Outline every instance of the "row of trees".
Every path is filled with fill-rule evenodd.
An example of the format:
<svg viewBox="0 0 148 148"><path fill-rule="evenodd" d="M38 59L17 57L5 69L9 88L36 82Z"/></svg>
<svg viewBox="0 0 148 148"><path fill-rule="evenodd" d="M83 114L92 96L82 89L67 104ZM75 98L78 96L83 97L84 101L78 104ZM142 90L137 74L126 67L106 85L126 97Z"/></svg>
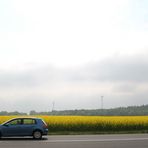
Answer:
<svg viewBox="0 0 148 148"><path fill-rule="evenodd" d="M148 115L148 105L145 105L141 106L136 106L122 107L110 109L103 109L87 110L70 110L58 111L46 112L42 112L30 111L30 115L74 115L91 116L129 116L144 115Z"/></svg>
<svg viewBox="0 0 148 148"><path fill-rule="evenodd" d="M74 115L91 116L133 116L140 115L138 116L143 115L148 115L148 105L144 105L140 106L135 106L123 107L108 109L98 109L88 110L84 109L80 110L71 110L55 111L57 110L46 112L38 112L33 110L28 114L33 115ZM27 115L27 113L22 113L17 111L13 112L2 111L1 110L0 115Z"/></svg>
<svg viewBox="0 0 148 148"><path fill-rule="evenodd" d="M0 113L1 116L8 115L27 115L27 113L23 113L16 111L12 112L2 111Z"/></svg>

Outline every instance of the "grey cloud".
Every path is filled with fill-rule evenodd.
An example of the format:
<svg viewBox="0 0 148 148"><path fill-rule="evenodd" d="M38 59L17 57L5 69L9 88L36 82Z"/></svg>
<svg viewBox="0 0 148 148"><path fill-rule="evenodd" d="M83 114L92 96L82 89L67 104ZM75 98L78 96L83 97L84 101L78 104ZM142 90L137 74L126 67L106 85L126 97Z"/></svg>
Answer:
<svg viewBox="0 0 148 148"><path fill-rule="evenodd" d="M131 83L127 83L119 84L121 83L115 85L117 86L114 86L113 91L116 92L121 93L119 92L124 93L122 92L126 93L130 93L135 92L138 88L139 87L135 84Z"/></svg>
<svg viewBox="0 0 148 148"><path fill-rule="evenodd" d="M123 57L113 58L107 59L103 61L94 63L90 63L81 67L77 68L68 68L62 69L49 66L38 67L38 68L21 72L1 72L0 75L0 86L1 88L20 87L35 87L47 85L48 86L52 86L60 84L72 83L95 82L105 82L103 81L112 82L143 82L147 82L148 80L148 58L140 56L141 57Z"/></svg>
<svg viewBox="0 0 148 148"><path fill-rule="evenodd" d="M124 57L120 59L119 58L115 59L112 59L105 63L104 64L104 65L102 64L103 67L102 68L103 71L101 77L104 80L115 81L119 81L142 82L148 81L148 76L147 78L148 72L148 60L143 60L142 57L140 59L135 57L127 57L129 58Z"/></svg>
<svg viewBox="0 0 148 148"><path fill-rule="evenodd" d="M81 81L87 80L90 81L107 81L111 82L115 81L130 82L147 82L148 80L148 58L144 56L142 57L143 56L136 57L119 57L107 59L103 61L94 63L89 63L91 64L87 65L78 71L74 72L71 76L71 79Z"/></svg>
<svg viewBox="0 0 148 148"><path fill-rule="evenodd" d="M86 81L91 82L97 81L98 82L107 81L111 82L115 81L130 82L147 82L148 80L148 57L144 55L142 57L142 55L138 57L137 56L125 57L127 56L119 57L115 57L103 60L99 62L95 62L89 63L78 68L58 69L57 70L54 76L56 77L59 75L60 75L59 80L63 80L66 82L82 82Z"/></svg>
<svg viewBox="0 0 148 148"><path fill-rule="evenodd" d="M28 88L33 87L41 86L48 83L50 84L54 83L52 82L59 79L57 73L58 73L56 69L54 68L48 67L44 68L40 67L39 68L31 70L21 71L22 72L18 71L13 72L9 71L5 72L6 71L1 71L0 76L0 87L3 88L20 87L30 87Z"/></svg>
<svg viewBox="0 0 148 148"><path fill-rule="evenodd" d="M33 84L33 80L32 82L33 77L30 75L28 75L20 73L19 74L17 73L13 73L9 72L11 73L1 73L0 76L0 87L10 87L21 86L19 85L24 86L28 85L32 86Z"/></svg>

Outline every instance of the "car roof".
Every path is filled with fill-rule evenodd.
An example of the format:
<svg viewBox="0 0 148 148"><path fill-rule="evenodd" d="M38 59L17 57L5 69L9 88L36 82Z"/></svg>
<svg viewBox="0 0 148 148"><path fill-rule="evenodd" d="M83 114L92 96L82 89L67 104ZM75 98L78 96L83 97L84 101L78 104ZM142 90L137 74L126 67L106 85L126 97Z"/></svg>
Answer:
<svg viewBox="0 0 148 148"><path fill-rule="evenodd" d="M42 120L41 118L33 117L15 117L17 118L12 118L8 120L1 124L4 124L10 121L17 119L35 119L39 120L37 119Z"/></svg>
<svg viewBox="0 0 148 148"><path fill-rule="evenodd" d="M15 117L17 118L13 118L9 120L10 122L10 120L21 119L40 119L42 118L32 117Z"/></svg>

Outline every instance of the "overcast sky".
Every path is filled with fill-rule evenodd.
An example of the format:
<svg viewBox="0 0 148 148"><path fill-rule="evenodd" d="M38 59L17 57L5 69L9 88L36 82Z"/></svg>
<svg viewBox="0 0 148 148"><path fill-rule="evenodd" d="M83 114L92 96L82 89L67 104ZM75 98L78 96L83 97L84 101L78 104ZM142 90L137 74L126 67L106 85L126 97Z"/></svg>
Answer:
<svg viewBox="0 0 148 148"><path fill-rule="evenodd" d="M74 109L94 109L101 108L101 96L104 96L104 108L109 108L123 106L139 105L148 104L148 14L148 0L1 0L0 3L0 110L14 111L16 110L26 112L31 110L44 111L50 111L52 108L52 103L55 102L55 110Z"/></svg>

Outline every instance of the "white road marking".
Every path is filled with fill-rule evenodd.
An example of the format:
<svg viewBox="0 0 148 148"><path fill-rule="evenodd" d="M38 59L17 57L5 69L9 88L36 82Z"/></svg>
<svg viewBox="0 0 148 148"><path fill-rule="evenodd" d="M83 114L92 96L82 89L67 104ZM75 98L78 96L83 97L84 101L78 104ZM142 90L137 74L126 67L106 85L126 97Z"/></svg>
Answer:
<svg viewBox="0 0 148 148"><path fill-rule="evenodd" d="M37 142L42 143L63 143L78 142L108 142L123 141L138 141L147 140L148 142L148 137L134 137L136 138L132 137L130 139L130 137L128 138L124 137L112 138L114 137L110 138L112 137L109 138L105 137L107 138L103 137L105 138L102 137L98 138L100 137L92 138L82 138L82 136L79 140L79 138L68 138L67 136L67 140L65 136L65 139L58 139L58 137L54 138L49 136L48 139L39 140L38 142L38 140L26 139L21 138L17 140L17 139L14 138L14 141L12 137L12 139L2 139L1 138L0 143L20 142L18 143L22 142L21 143L26 142L33 143L33 142L37 143L35 142L39 143Z"/></svg>
<svg viewBox="0 0 148 148"><path fill-rule="evenodd" d="M81 139L69 140L50 140L50 139L46 141L46 140L43 142L53 143L59 143L63 142L61 143L66 142L105 142L109 141L107 142L116 141L135 141L148 140L148 138L124 138L120 139L83 139L79 140ZM42 142L44 141L40 141Z"/></svg>

